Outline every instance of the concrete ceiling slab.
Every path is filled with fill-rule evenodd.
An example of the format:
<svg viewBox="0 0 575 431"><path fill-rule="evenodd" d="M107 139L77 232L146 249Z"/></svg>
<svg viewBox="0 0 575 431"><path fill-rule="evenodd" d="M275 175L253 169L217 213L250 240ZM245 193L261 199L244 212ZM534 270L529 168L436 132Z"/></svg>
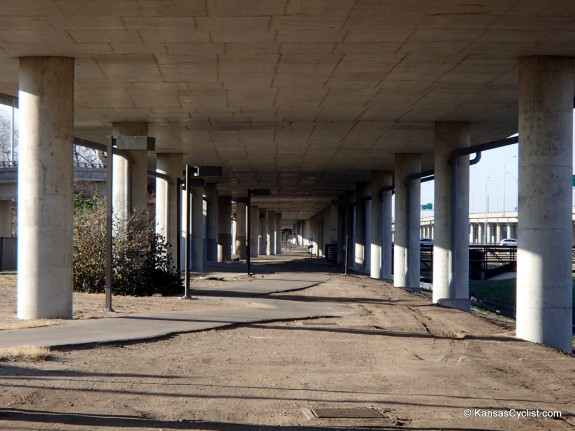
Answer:
<svg viewBox="0 0 575 431"><path fill-rule="evenodd" d="M569 0L478 0L472 3L456 0L119 0L4 0L0 6L0 92L16 95L18 87L18 56L55 55L76 57L75 123L77 136L105 143L114 121L148 121L159 152L184 152L186 163L223 165L224 175L217 185L221 192L241 196L251 187L268 187L280 195L258 198L264 206L284 212L284 221L307 218L360 182L368 181L372 170L392 169L395 152L422 152L424 168L433 167L433 121L471 121L473 144L505 137L517 130L517 66L519 57L527 55L575 55L575 4Z"/></svg>

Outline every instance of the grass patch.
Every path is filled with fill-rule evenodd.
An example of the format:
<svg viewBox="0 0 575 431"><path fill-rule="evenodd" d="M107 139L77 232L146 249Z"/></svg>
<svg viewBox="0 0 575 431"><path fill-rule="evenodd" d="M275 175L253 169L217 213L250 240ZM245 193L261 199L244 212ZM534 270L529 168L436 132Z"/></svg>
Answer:
<svg viewBox="0 0 575 431"><path fill-rule="evenodd" d="M40 327L47 326L57 325L62 323L62 320L48 319L42 320L32 320L10 321L0 321L0 330L23 329Z"/></svg>
<svg viewBox="0 0 575 431"><path fill-rule="evenodd" d="M24 361L35 362L45 361L51 359L50 349L43 347L24 345L26 346L22 346L0 349L0 361L20 362Z"/></svg>
<svg viewBox="0 0 575 431"><path fill-rule="evenodd" d="M482 301L487 301L503 305L510 308L514 308L516 300L516 278L511 278L513 279L470 281L469 290L471 295Z"/></svg>
<svg viewBox="0 0 575 431"><path fill-rule="evenodd" d="M517 281L515 277L510 279L494 280L483 280L479 281L471 280L469 287L470 295L477 300L477 306L486 311L491 312L511 318L515 318ZM573 284L573 305L575 309L575 278ZM574 324L575 322L575 312L574 314Z"/></svg>

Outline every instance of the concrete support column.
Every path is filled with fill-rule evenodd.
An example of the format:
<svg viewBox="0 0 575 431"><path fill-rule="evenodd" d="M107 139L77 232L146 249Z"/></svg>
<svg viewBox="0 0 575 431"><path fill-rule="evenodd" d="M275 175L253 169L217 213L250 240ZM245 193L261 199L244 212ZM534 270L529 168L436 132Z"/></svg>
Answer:
<svg viewBox="0 0 575 431"><path fill-rule="evenodd" d="M261 255L269 255L269 251L268 247L269 241L269 235L267 217L267 209L261 207L259 210L259 227L260 225L259 234L260 232L258 244L259 249L258 254Z"/></svg>
<svg viewBox="0 0 575 431"><path fill-rule="evenodd" d="M190 198L188 191L180 189L179 191L181 198L181 211L179 223L181 228L180 231L180 272L185 271L186 249L186 243L188 236L188 219L186 218L186 214L188 202ZM188 263L190 268L192 267L192 263L191 256L188 256ZM191 219L191 213L190 216ZM190 233L191 236L191 230Z"/></svg>
<svg viewBox="0 0 575 431"><path fill-rule="evenodd" d="M564 57L524 57L519 62L519 195L517 277L517 337L546 345L568 352L572 352L572 171L574 70L573 59Z"/></svg>
<svg viewBox="0 0 575 431"><path fill-rule="evenodd" d="M407 176L421 172L421 154L396 154L395 159L395 232L394 255L394 287L405 287L418 289L420 285L420 269L419 236L418 236L420 221L420 179L407 182Z"/></svg>
<svg viewBox="0 0 575 431"><path fill-rule="evenodd" d="M268 211L267 216L268 230L268 234L269 242L268 240L269 255L275 255L276 239L276 226L275 211Z"/></svg>
<svg viewBox="0 0 575 431"><path fill-rule="evenodd" d="M156 233L163 236L171 246L168 250L173 264L175 265L177 261L177 248L176 250L178 232L177 193L178 193L177 178L181 175L183 159L181 154L160 154L157 155L156 164L156 171L161 174L168 176L168 179L156 177L156 191L155 214L156 223L155 228Z"/></svg>
<svg viewBox="0 0 575 431"><path fill-rule="evenodd" d="M256 205L251 205L250 213L251 238L247 239L250 241L250 257L258 257L259 239L260 232L259 211L259 207Z"/></svg>
<svg viewBox="0 0 575 431"><path fill-rule="evenodd" d="M246 218L246 204L238 202L236 205L236 235L235 252L237 256L241 259L246 259L246 231L247 227Z"/></svg>
<svg viewBox="0 0 575 431"><path fill-rule="evenodd" d="M457 123L437 122L435 126L435 201L433 261L433 302L469 311L470 307L469 298L469 156L458 157L454 163L450 163L450 156L454 150L469 147L470 143L470 123Z"/></svg>
<svg viewBox="0 0 575 431"><path fill-rule="evenodd" d="M148 212L148 190L147 186L148 164L147 151L129 150L129 162L128 169L130 176L130 210L141 223L147 223L149 219ZM146 132L142 137L147 135Z"/></svg>
<svg viewBox="0 0 575 431"><path fill-rule="evenodd" d="M381 259L382 267L381 271L382 279L389 280L392 278L392 246L393 242L392 223L392 190L386 190L381 195L381 211L382 215L381 232L382 244ZM388 186L391 186L393 182L392 174L390 172L388 179Z"/></svg>
<svg viewBox="0 0 575 431"><path fill-rule="evenodd" d="M17 293L17 315L19 319L39 319L72 318L72 239L73 209L72 205L73 179L72 145L74 138L74 59L61 57L25 57L20 59L19 93L20 129L18 184L18 268Z"/></svg>
<svg viewBox="0 0 575 431"><path fill-rule="evenodd" d="M208 205L207 218L207 241L206 260L212 262L218 261L218 231L219 209L218 192L216 183L208 183L205 188Z"/></svg>
<svg viewBox="0 0 575 431"><path fill-rule="evenodd" d="M148 201L147 178L148 165L147 158L147 151L143 150L128 150L127 160L121 156L114 156L114 185L113 189L114 201L114 209L118 208L116 219L121 223L124 221L128 214L133 213L143 223L147 222L147 205ZM146 122L120 122L113 124L112 132L114 136L148 136L148 126Z"/></svg>
<svg viewBox="0 0 575 431"><path fill-rule="evenodd" d="M114 226L121 230L125 228L127 219L130 212L130 190L129 186L130 182L128 165L129 167L128 159L121 155L113 155L113 200Z"/></svg>
<svg viewBox="0 0 575 431"><path fill-rule="evenodd" d="M343 265L345 260L344 254L346 249L345 245L346 229L346 208L347 204L340 200L337 211L337 265Z"/></svg>
<svg viewBox="0 0 575 431"><path fill-rule="evenodd" d="M204 187L191 187L192 205L192 270L195 272L203 272L204 260L204 244L205 240L204 223L204 204L203 200L204 192Z"/></svg>
<svg viewBox="0 0 575 431"><path fill-rule="evenodd" d="M371 193L371 245L370 268L370 274L371 278L379 279L383 279L382 268L382 255L383 233L382 225L383 223L383 210L381 189L386 186L390 186L392 182L392 177L391 173L383 172L372 172Z"/></svg>
<svg viewBox="0 0 575 431"><path fill-rule="evenodd" d="M276 254L282 254L282 239L283 241L282 234L282 213L278 212L277 211L275 216L276 218Z"/></svg>
<svg viewBox="0 0 575 431"><path fill-rule="evenodd" d="M492 223L488 223L488 244L493 244L495 241L494 224Z"/></svg>
<svg viewBox="0 0 575 431"><path fill-rule="evenodd" d="M355 244L355 238L354 240L355 232L355 222L354 224L355 217L356 191L350 191L346 193L346 198L347 206L346 204L345 226L346 224L345 242L347 261L347 268L353 268L354 264Z"/></svg>
<svg viewBox="0 0 575 431"><path fill-rule="evenodd" d="M226 262L231 260L232 246L232 202L230 196L219 196L218 213L218 234L217 257L217 262Z"/></svg>
<svg viewBox="0 0 575 431"><path fill-rule="evenodd" d="M365 210L366 206L365 198L369 196L369 184L358 184L356 188L356 201L354 227L355 236L354 237L355 250L354 255L354 268L358 271L364 270L366 254L365 252L366 242L366 228L365 224L366 216Z"/></svg>

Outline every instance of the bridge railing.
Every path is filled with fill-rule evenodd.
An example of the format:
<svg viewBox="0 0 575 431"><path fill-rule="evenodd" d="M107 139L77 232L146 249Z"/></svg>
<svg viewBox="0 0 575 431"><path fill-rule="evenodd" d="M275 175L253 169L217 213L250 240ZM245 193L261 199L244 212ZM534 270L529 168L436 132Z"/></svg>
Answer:
<svg viewBox="0 0 575 431"><path fill-rule="evenodd" d="M516 272L517 246L485 245L471 245L469 248L469 270L471 279L484 279L489 278L504 272ZM426 272L432 271L433 265L433 245L422 245L420 249L421 269Z"/></svg>
<svg viewBox="0 0 575 431"><path fill-rule="evenodd" d="M93 163L82 162L78 162L74 161L74 167L80 168L99 169L104 169L106 168L105 164L92 162ZM18 161L9 161L3 160L5 161L0 161L0 169L10 169L17 168L18 164Z"/></svg>

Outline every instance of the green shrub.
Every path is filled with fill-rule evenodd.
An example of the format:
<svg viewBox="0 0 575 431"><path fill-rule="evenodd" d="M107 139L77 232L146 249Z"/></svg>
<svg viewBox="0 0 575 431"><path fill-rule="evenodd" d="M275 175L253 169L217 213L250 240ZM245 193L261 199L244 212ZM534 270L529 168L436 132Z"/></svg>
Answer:
<svg viewBox="0 0 575 431"><path fill-rule="evenodd" d="M181 285L180 277L168 253L169 245L163 237L154 233L152 223L142 224L139 217L129 216L125 224L114 221L113 250L113 294L141 296L156 294L171 295L179 293ZM76 196L74 202L73 286L75 291L93 293L105 292L106 232L106 201L101 195L96 195L87 199Z"/></svg>

